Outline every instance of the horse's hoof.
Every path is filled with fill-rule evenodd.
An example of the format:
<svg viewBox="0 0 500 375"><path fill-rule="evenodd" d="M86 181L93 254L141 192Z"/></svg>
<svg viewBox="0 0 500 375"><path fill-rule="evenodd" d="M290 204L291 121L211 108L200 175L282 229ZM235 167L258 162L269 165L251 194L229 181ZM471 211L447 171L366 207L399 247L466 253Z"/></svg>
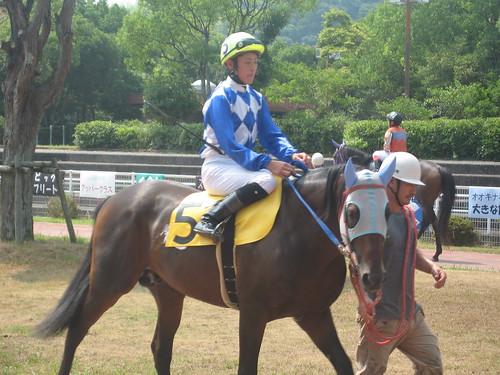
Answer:
<svg viewBox="0 0 500 375"><path fill-rule="evenodd" d="M438 257L434 256L432 257L432 261L437 262L439 261Z"/></svg>

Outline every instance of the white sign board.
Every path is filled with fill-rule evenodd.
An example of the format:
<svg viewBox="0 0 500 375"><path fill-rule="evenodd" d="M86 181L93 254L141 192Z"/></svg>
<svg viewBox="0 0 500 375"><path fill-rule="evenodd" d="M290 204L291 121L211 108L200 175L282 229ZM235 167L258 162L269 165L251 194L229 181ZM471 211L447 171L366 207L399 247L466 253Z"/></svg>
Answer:
<svg viewBox="0 0 500 375"><path fill-rule="evenodd" d="M80 171L80 197L101 198L105 198L115 194L115 172L84 171Z"/></svg>
<svg viewBox="0 0 500 375"><path fill-rule="evenodd" d="M479 187L471 186L469 189L469 193L468 216L471 218L479 218L500 219L500 188L494 187Z"/></svg>

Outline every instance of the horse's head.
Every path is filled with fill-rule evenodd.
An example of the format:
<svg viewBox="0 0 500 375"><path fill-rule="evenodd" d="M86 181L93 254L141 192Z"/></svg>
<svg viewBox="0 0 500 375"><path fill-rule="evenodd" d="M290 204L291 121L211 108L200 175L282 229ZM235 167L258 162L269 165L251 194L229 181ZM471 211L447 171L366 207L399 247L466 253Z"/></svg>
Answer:
<svg viewBox="0 0 500 375"><path fill-rule="evenodd" d="M332 140L335 150L332 157L334 166L336 164L345 164L351 157L355 163L362 166L363 168L367 168L374 171L374 166L372 156L371 154L361 150L348 146L347 145L344 139L340 145L334 140Z"/></svg>
<svg viewBox="0 0 500 375"><path fill-rule="evenodd" d="M334 166L336 164L342 164L346 163L347 159L348 159L345 154L345 149L346 145L345 140L340 144L339 144L334 140L332 138L332 142L335 148L335 152L334 152L332 157Z"/></svg>
<svg viewBox="0 0 500 375"><path fill-rule="evenodd" d="M364 289L369 292L379 290L385 278L385 272L383 264L383 256L384 242L387 230L387 224L390 213L385 187L394 173L395 163L392 163L378 173L373 172L366 169L356 172L350 158L344 169L344 176L346 188L340 214L339 224L342 237L345 243L355 255L357 259L359 276L362 281Z"/></svg>

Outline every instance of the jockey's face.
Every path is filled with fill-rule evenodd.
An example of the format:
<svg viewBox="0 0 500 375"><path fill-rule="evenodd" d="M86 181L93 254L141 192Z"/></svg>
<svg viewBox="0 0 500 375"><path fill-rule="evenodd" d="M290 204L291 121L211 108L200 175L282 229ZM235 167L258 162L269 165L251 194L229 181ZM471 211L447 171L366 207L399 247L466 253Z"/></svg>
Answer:
<svg viewBox="0 0 500 375"><path fill-rule="evenodd" d="M259 57L256 52L246 52L236 57L237 61L236 72L239 79L245 84L252 84L255 78L257 71ZM226 64L230 70L234 69L234 64L232 59L229 59Z"/></svg>

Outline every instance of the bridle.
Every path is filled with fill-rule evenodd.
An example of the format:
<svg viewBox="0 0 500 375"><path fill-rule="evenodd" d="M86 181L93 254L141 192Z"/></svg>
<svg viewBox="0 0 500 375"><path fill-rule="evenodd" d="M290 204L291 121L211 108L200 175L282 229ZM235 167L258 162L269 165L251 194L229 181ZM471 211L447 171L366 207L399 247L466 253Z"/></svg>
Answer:
<svg viewBox="0 0 500 375"><path fill-rule="evenodd" d="M337 147L332 157L334 162L334 164L344 164L347 162L345 152L346 143L344 142L341 144L340 144L338 148Z"/></svg>
<svg viewBox="0 0 500 375"><path fill-rule="evenodd" d="M414 281L412 285L411 297L412 295L410 315L407 323L403 326L406 314L406 293L407 267L411 247L411 232L413 228L413 245L412 280L414 280L416 257L416 250L417 232L416 227L412 224L415 220L414 211L408 206L403 206L403 211L407 224L407 234L406 247L403 268L402 302L403 306L402 315L396 332L390 336L384 336L377 330L373 319L375 315L375 308L380 301L382 296L382 290L378 291L376 297L373 301L365 294L361 285L361 279L359 269L359 263L356 254L352 251L349 238L345 239L346 245L342 244L333 233L317 215L302 197L296 188L293 182L289 181L293 191L299 199L308 210L332 243L334 243L339 251L348 261L351 282L354 288L361 307L365 313L362 317L366 324L366 330L368 339L378 345L385 345L402 336L406 333L414 317L415 304ZM365 184L354 186L349 189L345 189L339 211L339 223L341 223L340 216L345 209L347 196L352 193L360 189L375 188L385 188L385 185L373 184ZM347 228L347 223L345 220L345 225ZM337 151L341 150L342 146Z"/></svg>

